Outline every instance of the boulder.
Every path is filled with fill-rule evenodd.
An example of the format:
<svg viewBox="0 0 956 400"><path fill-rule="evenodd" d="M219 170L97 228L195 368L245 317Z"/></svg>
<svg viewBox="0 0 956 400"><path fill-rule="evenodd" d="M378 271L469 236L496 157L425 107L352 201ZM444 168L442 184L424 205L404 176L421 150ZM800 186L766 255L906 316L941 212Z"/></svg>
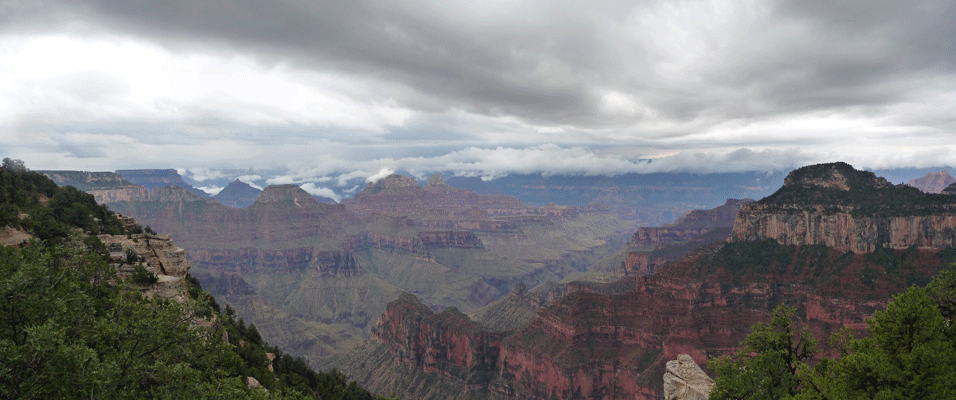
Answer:
<svg viewBox="0 0 956 400"><path fill-rule="evenodd" d="M700 368L688 354L680 354L676 360L666 362L666 371L663 377L665 400L704 400L709 399L710 394L715 384L713 380Z"/></svg>

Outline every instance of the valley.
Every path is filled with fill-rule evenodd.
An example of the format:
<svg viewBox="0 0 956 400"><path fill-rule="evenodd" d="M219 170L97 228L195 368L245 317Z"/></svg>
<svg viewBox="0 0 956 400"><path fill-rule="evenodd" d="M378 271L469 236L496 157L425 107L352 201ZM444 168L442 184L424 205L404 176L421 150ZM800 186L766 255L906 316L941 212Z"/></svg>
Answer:
<svg viewBox="0 0 956 400"><path fill-rule="evenodd" d="M687 210L672 223L651 227L604 204L531 206L514 197L452 187L436 174L423 186L412 177L388 175L338 204L327 204L294 185L269 185L246 207L228 206L178 185L143 189L108 173L85 176L56 172L62 177L87 182L87 189L110 208L178 238L203 286L262 332L263 337L316 366L341 370L374 392L399 394L401 398L504 399L592 398L603 399L661 398L665 364L684 353L703 367L707 358L731 353L753 324L764 320L772 308L781 303L795 306L819 338L845 327L863 331L867 317L887 304L887 293L899 292L911 284L926 284L941 267L956 260L952 237L956 196L924 193L907 185L896 185L840 162L806 167L790 172L780 190L760 200L730 199L711 209Z"/></svg>

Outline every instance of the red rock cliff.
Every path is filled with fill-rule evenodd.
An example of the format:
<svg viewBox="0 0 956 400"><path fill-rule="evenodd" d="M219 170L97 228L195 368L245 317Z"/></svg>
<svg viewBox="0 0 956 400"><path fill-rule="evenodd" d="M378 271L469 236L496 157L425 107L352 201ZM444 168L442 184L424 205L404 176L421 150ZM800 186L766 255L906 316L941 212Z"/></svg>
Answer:
<svg viewBox="0 0 956 400"><path fill-rule="evenodd" d="M443 374L458 380L470 389L481 389L492 377L499 353L500 333L482 329L465 315L452 308L436 314L418 300L414 295L404 292L397 301L389 303L378 325L373 329L373 333L387 343L392 352L405 363L426 372Z"/></svg>
<svg viewBox="0 0 956 400"><path fill-rule="evenodd" d="M462 371L472 371L480 349L482 362L495 362L488 381L488 386L497 397L524 399L658 399L663 395L660 382L665 362L685 352L703 366L707 357L731 352L758 321L766 321L768 312L781 302L798 307L815 335L822 340L842 326L864 329L866 317L885 305L889 294L902 290L911 282L926 282L944 262L936 252L915 250L895 251L896 269L892 271L865 255L855 255L819 246L790 247L768 242L715 245L698 251L679 262L668 264L654 275L638 278L627 278L611 284L571 284L563 298L540 310L527 326L507 334L483 328L452 313L439 318L418 302L407 299L391 304L375 334L386 343L392 354L406 364L444 375L465 385Z"/></svg>

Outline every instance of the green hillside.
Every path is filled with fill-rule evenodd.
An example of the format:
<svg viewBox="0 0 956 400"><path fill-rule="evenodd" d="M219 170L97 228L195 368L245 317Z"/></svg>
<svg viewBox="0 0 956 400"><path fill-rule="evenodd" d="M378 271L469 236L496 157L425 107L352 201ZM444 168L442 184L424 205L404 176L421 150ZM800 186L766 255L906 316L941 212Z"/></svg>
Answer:
<svg viewBox="0 0 956 400"><path fill-rule="evenodd" d="M302 359L292 357L262 341L256 327L236 318L233 309L220 310L215 301L199 287L197 280L186 277L189 299L182 303L140 295L145 283L135 278L123 279L109 263L109 251L93 233L123 234L123 226L116 217L94 202L92 196L70 187L60 188L47 178L26 169L20 161L5 159L0 170L0 228L27 231L33 239L18 247L0 245L0 398L36 399L111 398L135 399L146 398L228 399L257 398L378 399L337 371L313 372Z"/></svg>

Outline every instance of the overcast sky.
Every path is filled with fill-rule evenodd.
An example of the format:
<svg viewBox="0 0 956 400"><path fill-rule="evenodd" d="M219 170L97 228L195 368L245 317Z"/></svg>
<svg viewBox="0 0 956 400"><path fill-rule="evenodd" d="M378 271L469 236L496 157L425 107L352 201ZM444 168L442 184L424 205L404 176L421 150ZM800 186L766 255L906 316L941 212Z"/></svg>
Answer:
<svg viewBox="0 0 956 400"><path fill-rule="evenodd" d="M863 169L956 165L956 3L952 1L548 1L500 0L475 1L159 0L0 0L0 145L3 155L24 160L31 169L113 170L123 168L177 168L194 180L240 176L257 184L298 183L317 193L353 178L367 179L395 169L423 175L440 170L490 178L511 173L609 174L661 171L715 172L787 169L813 163L843 160Z"/></svg>

